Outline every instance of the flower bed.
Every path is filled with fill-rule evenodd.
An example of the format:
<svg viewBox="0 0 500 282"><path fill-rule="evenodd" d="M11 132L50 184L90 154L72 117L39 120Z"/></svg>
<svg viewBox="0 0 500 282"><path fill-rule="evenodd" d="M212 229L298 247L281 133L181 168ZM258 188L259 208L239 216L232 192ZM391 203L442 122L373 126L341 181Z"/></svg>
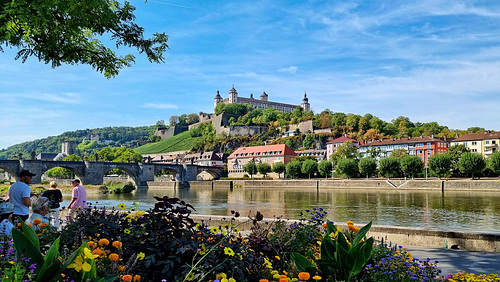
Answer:
<svg viewBox="0 0 500 282"><path fill-rule="evenodd" d="M232 281L453 281L500 281L496 275L478 275L467 273L459 273L443 277L437 266L439 262L414 258L403 247L366 237L372 223L359 227L352 222L347 222L347 229L343 230L332 222L324 220L328 212L320 208L304 211L300 216L300 221L290 224L278 218L271 224L262 223L264 216L259 212L248 215L248 220L254 226L243 235L238 229L239 224L232 220L223 225L215 226L206 221L196 222L189 216L195 208L177 198L160 197L154 208L146 212L138 210L136 205L130 207L120 204L117 210L90 208L83 210L59 231L44 225L29 226L21 222L13 232L13 238L4 237L0 252L0 266L4 271L1 275L2 281L205 281L227 282ZM233 211L232 218L240 217L239 212Z"/></svg>

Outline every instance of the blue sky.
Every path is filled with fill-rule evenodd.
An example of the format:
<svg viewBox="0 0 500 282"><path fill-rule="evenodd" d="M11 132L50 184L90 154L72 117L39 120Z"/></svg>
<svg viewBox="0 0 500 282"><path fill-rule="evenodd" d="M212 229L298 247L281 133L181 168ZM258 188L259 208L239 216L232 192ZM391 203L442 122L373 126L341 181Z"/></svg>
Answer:
<svg viewBox="0 0 500 282"><path fill-rule="evenodd" d="M500 131L500 1L443 1L439 0L389 1L217 1L150 0L146 2L133 0L137 24L144 26L147 33L164 32L169 35L169 49L165 54L165 64L152 64L132 50L118 49L119 54L136 54L136 64L109 80L86 65L65 66L54 69L32 57L25 63L14 60L15 50L6 49L0 56L0 148L73 130L111 126L133 126L150 125L174 115L213 111L213 97L218 89L225 98L233 84L241 96L248 98L251 92L258 97L265 89L271 101L299 104L306 90L314 113L318 113L327 108L335 112L361 114L370 113L388 122L402 115L416 122L437 122L452 129L466 129L472 125Z"/></svg>

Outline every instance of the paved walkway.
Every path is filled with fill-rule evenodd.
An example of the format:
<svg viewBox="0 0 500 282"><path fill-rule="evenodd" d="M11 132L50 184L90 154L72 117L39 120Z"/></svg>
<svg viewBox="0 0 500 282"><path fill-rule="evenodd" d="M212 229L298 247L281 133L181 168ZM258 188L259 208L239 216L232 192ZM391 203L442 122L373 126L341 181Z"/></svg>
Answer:
<svg viewBox="0 0 500 282"><path fill-rule="evenodd" d="M411 253L413 257L422 260L429 258L434 261L435 260L439 261L437 267L442 270L442 275L444 276L451 273L455 274L458 270L478 274L498 274L500 277L500 253L474 252L448 249L450 250L441 249L412 246L405 246L407 251Z"/></svg>

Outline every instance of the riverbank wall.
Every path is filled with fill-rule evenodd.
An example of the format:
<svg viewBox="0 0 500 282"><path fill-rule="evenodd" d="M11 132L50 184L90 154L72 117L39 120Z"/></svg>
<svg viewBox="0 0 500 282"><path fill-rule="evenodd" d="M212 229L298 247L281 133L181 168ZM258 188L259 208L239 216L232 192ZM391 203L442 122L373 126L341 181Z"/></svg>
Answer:
<svg viewBox="0 0 500 282"><path fill-rule="evenodd" d="M482 191L493 191L500 192L500 178L497 180L422 180L386 179L375 179L333 180L329 179L317 180L261 180L257 179L253 180L227 180L205 181L190 181L188 186L193 187L230 188L297 188L328 189L370 189L393 190L429 190L452 191L469 191L473 190ZM169 187L175 185L172 183L166 183L150 182L149 186Z"/></svg>
<svg viewBox="0 0 500 282"><path fill-rule="evenodd" d="M393 245L410 246L419 246L421 247L458 249L467 251L490 252L500 253L500 234L472 233L468 232L428 230L421 228L416 228L392 226L373 225L367 235L369 237L373 237L378 240L382 240ZM221 226L225 224L231 224L239 229L243 234L249 234L253 225L252 221L247 218L233 218L229 216L199 215L191 215L190 217L199 222L203 221L210 226ZM270 228L277 219L271 218L265 218L258 223L264 228ZM342 230L347 230L347 224L336 223ZM299 221L296 220L282 220L288 225Z"/></svg>

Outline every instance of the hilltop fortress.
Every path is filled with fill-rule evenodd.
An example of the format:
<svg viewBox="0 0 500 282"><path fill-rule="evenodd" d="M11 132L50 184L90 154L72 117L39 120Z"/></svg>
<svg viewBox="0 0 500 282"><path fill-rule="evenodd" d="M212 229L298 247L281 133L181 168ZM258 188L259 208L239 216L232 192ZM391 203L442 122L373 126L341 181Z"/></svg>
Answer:
<svg viewBox="0 0 500 282"><path fill-rule="evenodd" d="M214 112L217 104L222 103L229 104L233 103L248 104L254 108L258 108L262 109L272 107L279 111L288 112L292 112L295 108L300 107L304 109L304 111L310 111L310 105L307 97L307 93L304 93L304 96L300 105L294 105L268 101L268 94L264 91L260 96L260 100L255 99L251 93L250 98L238 97L238 93L234 86L229 90L229 96L230 97L223 99L218 90L214 100Z"/></svg>

